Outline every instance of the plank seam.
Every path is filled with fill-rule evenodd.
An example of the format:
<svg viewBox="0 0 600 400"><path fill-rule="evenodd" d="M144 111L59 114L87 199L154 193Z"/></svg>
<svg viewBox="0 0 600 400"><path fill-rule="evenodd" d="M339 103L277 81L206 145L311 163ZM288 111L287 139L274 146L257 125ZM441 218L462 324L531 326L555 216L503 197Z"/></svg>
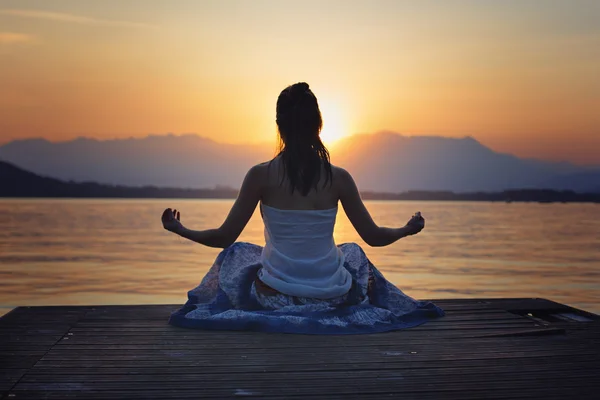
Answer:
<svg viewBox="0 0 600 400"><path fill-rule="evenodd" d="M27 371L18 378L15 382L3 395L2 399L7 398L9 395L17 386L26 375L31 372L42 359L66 336L77 323L81 319L81 315L76 321L71 322L67 331L60 336L54 343L50 345L46 351L37 360L31 367L27 368ZM15 307L11 312L17 309ZM86 315L88 311L83 314Z"/></svg>

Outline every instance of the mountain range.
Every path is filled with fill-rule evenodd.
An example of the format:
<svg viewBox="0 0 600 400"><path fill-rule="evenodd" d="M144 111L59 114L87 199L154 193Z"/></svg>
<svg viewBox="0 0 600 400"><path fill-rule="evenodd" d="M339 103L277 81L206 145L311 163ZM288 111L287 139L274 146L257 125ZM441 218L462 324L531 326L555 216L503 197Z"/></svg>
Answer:
<svg viewBox="0 0 600 400"><path fill-rule="evenodd" d="M600 168L584 167L571 164L519 158L512 155L495 152L471 137L455 138L424 136L405 136L391 132L355 135L341 140L331 150L333 163L349 170L362 191L401 192L414 190L468 192L481 191L495 192L518 188L569 190L584 192L600 192ZM274 144L239 145L219 143L195 134L177 135L168 134L126 139L102 140L83 138L62 142L51 142L44 139L15 140L0 147L0 159L40 175L76 182L92 181L112 185L145 186L150 185L167 187L198 188L222 186L238 188L247 170L253 165L271 158L275 151Z"/></svg>

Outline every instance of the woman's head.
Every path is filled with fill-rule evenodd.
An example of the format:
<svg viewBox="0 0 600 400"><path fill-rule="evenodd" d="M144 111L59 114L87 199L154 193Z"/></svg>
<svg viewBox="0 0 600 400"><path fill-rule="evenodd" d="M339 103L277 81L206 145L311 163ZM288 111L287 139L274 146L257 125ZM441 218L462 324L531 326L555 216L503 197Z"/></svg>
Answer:
<svg viewBox="0 0 600 400"><path fill-rule="evenodd" d="M302 82L286 87L278 97L276 109L276 119L279 135L279 153L283 161L284 169L291 185L291 191L298 190L305 196L311 189L317 189L323 167L326 174L325 184L330 183L332 174L329 153L319 137L322 127L322 119L318 104L317 98L310 89L308 83Z"/></svg>
<svg viewBox="0 0 600 400"><path fill-rule="evenodd" d="M308 83L302 82L287 87L282 91L277 100L276 113L276 120L281 141L285 144L296 142L301 142L310 143L319 140L319 136L322 126L322 119L318 104L316 97L310 89Z"/></svg>

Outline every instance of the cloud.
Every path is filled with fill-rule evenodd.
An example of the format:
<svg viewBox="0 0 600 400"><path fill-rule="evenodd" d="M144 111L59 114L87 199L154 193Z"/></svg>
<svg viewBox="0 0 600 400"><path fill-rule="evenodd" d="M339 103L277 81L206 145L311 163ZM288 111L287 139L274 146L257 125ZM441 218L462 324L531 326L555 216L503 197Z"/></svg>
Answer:
<svg viewBox="0 0 600 400"><path fill-rule="evenodd" d="M87 25L104 26L131 27L134 28L145 28L152 27L152 25L136 22L116 20L101 19L79 15L66 13L53 12L41 10L23 9L0 9L0 15L12 16L16 17L48 20L52 21Z"/></svg>
<svg viewBox="0 0 600 400"><path fill-rule="evenodd" d="M9 32L0 32L0 45L5 45L25 43L33 42L36 38L34 36L26 34Z"/></svg>

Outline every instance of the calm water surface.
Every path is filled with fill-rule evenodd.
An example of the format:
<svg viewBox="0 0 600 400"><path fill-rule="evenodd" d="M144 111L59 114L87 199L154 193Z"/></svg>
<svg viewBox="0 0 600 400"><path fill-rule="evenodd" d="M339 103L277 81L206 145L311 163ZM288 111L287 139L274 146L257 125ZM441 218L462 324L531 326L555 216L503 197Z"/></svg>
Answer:
<svg viewBox="0 0 600 400"><path fill-rule="evenodd" d="M181 209L183 224L194 229L219 227L233 202L229 200L12 200L0 200L0 315L18 305L182 303L186 301L186 292L198 284L220 251L189 242L163 230L159 217L166 206ZM378 224L394 227L403 225L415 211L421 211L427 220L427 227L421 234L403 239L388 247L370 248L359 238L340 207L335 233L336 243L357 242L362 246L374 264L393 282L409 295L422 299L481 297L544 297L600 313L600 204L533 204L369 201L366 205ZM239 240L264 244L262 221L257 210Z"/></svg>

